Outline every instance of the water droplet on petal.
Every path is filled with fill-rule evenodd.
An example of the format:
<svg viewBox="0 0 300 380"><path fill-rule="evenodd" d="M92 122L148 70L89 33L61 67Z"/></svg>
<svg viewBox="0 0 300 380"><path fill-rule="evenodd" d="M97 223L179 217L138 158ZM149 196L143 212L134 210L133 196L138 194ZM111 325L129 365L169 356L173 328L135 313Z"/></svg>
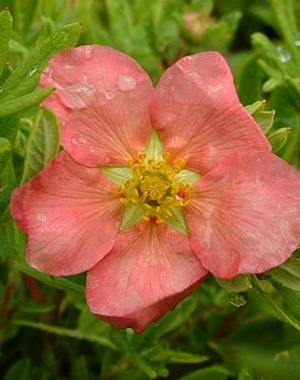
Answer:
<svg viewBox="0 0 300 380"><path fill-rule="evenodd" d="M297 47L300 47L300 32L298 32L295 37L295 42L294 42Z"/></svg>
<svg viewBox="0 0 300 380"><path fill-rule="evenodd" d="M109 163L110 162L110 158L108 157L106 157L104 161L106 162L104 163Z"/></svg>
<svg viewBox="0 0 300 380"><path fill-rule="evenodd" d="M94 47L91 45L85 45L83 49L85 56L86 59L90 59L92 58L92 54Z"/></svg>
<svg viewBox="0 0 300 380"><path fill-rule="evenodd" d="M37 220L40 222L44 223L48 220L47 219L46 215L42 214L43 213L38 213L37 216Z"/></svg>
<svg viewBox="0 0 300 380"><path fill-rule="evenodd" d="M65 87L69 90L68 91L76 93L83 93L87 96L89 96L93 94L96 90L94 86L88 82L88 79L86 75L84 75L81 83L75 83Z"/></svg>
<svg viewBox="0 0 300 380"><path fill-rule="evenodd" d="M71 143L74 145L76 145L78 142L76 137L74 137L71 139Z"/></svg>
<svg viewBox="0 0 300 380"><path fill-rule="evenodd" d="M30 69L28 73L28 77L32 77L38 70L38 65L33 66L31 69Z"/></svg>
<svg viewBox="0 0 300 380"><path fill-rule="evenodd" d="M240 293L238 293L232 292L234 293L230 293L229 298L230 303L234 306L236 307L240 307L244 306L247 302L244 295Z"/></svg>
<svg viewBox="0 0 300 380"><path fill-rule="evenodd" d="M72 70L73 68L73 66L68 64L65 64L64 66L65 70Z"/></svg>
<svg viewBox="0 0 300 380"><path fill-rule="evenodd" d="M109 91L105 91L104 94L105 98L108 100L110 100L114 98L114 94L113 93Z"/></svg>
<svg viewBox="0 0 300 380"><path fill-rule="evenodd" d="M78 139L77 140L79 143L84 145L84 143L85 145L87 141L86 136L82 135L79 135Z"/></svg>
<svg viewBox="0 0 300 380"><path fill-rule="evenodd" d="M277 49L278 54L279 58L279 59L282 63L286 63L290 61L292 57L291 53L290 52L286 47L282 46L278 46Z"/></svg>
<svg viewBox="0 0 300 380"><path fill-rule="evenodd" d="M120 74L118 75L117 84L118 88L122 91L130 91L134 89L136 87L137 81L133 76L126 74Z"/></svg>

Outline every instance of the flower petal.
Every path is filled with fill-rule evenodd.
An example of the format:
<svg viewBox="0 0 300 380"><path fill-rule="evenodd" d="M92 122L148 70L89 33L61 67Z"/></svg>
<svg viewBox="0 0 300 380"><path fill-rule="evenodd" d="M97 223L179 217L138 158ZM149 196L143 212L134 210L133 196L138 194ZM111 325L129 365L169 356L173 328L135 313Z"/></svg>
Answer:
<svg viewBox="0 0 300 380"><path fill-rule="evenodd" d="M207 273L191 250L187 237L170 228L164 224L158 225L151 222L143 222L120 233L113 249L104 259L88 272L87 283L87 300L92 312L100 318L119 327L132 327L135 331L140 332L146 328L149 323L155 321L172 308L195 289L204 279Z"/></svg>
<svg viewBox="0 0 300 380"><path fill-rule="evenodd" d="M241 104L236 93L231 72L224 58L218 52L206 52L184 57L166 71L158 84L154 94L151 110L153 122L165 145L166 150L171 152L174 161L184 158L187 163L187 167L205 173L211 169L227 155L244 148L265 151L270 151L270 146L257 124Z"/></svg>
<svg viewBox="0 0 300 380"><path fill-rule="evenodd" d="M292 254L300 242L300 174L285 162L271 153L252 151L236 153L226 158L214 169L202 178L194 185L191 204L186 209L186 215L191 237L191 246L205 267L216 276L223 278L230 278L241 273L259 273L281 264Z"/></svg>
<svg viewBox="0 0 300 380"><path fill-rule="evenodd" d="M140 150L144 149L148 142L151 132L149 109L149 103L153 88L148 74L130 57L109 47L91 45L66 50L53 58L43 74L41 80L41 86L53 86L57 89L44 103L58 114L62 124L62 144L77 162L90 166L106 165L110 166L123 165L132 157L137 158Z"/></svg>
<svg viewBox="0 0 300 380"><path fill-rule="evenodd" d="M122 215L122 206L117 195L116 186L97 169L84 167L74 162L68 154L62 152L52 161L44 171L25 184L14 191L11 204L13 217L21 229L27 233L29 238L27 249L27 259L30 265L41 271L54 275L70 275L85 271L93 266L109 252L113 245Z"/></svg>

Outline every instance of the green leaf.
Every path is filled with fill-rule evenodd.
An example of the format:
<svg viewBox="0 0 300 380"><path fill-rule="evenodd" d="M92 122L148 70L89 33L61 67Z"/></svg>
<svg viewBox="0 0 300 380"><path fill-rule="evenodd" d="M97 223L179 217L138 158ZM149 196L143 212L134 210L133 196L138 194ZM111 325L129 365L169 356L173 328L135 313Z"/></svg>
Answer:
<svg viewBox="0 0 300 380"><path fill-rule="evenodd" d="M281 157L286 161L295 166L300 168L300 156L298 146L299 132L300 120L300 116L297 105L294 105L293 100L289 92L287 87L282 86L277 88L273 91L269 100L269 107L276 110L276 117L274 121L273 129L276 130L287 127L291 128L291 133L286 144L282 150L277 154Z"/></svg>
<svg viewBox="0 0 300 380"><path fill-rule="evenodd" d="M300 259L292 257L279 267L269 270L268 273L271 277L274 280L280 284L289 288L293 290L300 291Z"/></svg>
<svg viewBox="0 0 300 380"><path fill-rule="evenodd" d="M209 360L209 356L203 356L194 354L187 352L182 351L166 350L161 351L163 352L159 352L159 356L160 360L166 359L168 362L177 363L194 364L198 363L202 363Z"/></svg>
<svg viewBox="0 0 300 380"><path fill-rule="evenodd" d="M4 168L10 155L11 151L11 144L9 140L5 138L0 137L0 176ZM0 190L1 192L1 188L0 186Z"/></svg>
<svg viewBox="0 0 300 380"><path fill-rule="evenodd" d="M274 65L276 69L277 69L282 73L286 74L285 66L280 62L279 55L276 46L272 43L268 37L261 33L254 33L251 37L252 43L254 47L261 57L265 58L266 59Z"/></svg>
<svg viewBox="0 0 300 380"><path fill-rule="evenodd" d="M11 145L13 146L15 142L18 130L19 124L18 126L19 120L17 116L18 115L10 115L10 116L2 118L0 118L0 136L10 141Z"/></svg>
<svg viewBox="0 0 300 380"><path fill-rule="evenodd" d="M85 287L69 279L61 277L53 277L35 270L26 263L24 258L22 256L15 264L16 268L22 272L27 274L46 284L59 289L65 290L69 290L74 291L81 294L85 294Z"/></svg>
<svg viewBox="0 0 300 380"><path fill-rule="evenodd" d="M56 305L52 304L28 304L30 305L22 306L20 309L21 312L28 313L34 313L32 314L41 313L46 313L52 311L56 309Z"/></svg>
<svg viewBox="0 0 300 380"><path fill-rule="evenodd" d="M273 285L278 292L282 297L284 301L285 309L294 317L300 322L300 293L299 291L295 291L288 288L277 283L273 283Z"/></svg>
<svg viewBox="0 0 300 380"><path fill-rule="evenodd" d="M128 38L132 33L133 30L131 10L129 5L127 1L123 0L107 0L106 3L107 10L110 28L113 36L114 36L115 41L120 48L122 47L125 48L127 43ZM126 31L126 33L123 32Z"/></svg>
<svg viewBox="0 0 300 380"><path fill-rule="evenodd" d="M300 66L300 53L295 45L296 34L298 33L297 23L295 15L296 13L295 0L272 0L271 5L275 15L276 19L281 31L281 33L285 40L296 61L298 66Z"/></svg>
<svg viewBox="0 0 300 380"><path fill-rule="evenodd" d="M226 380L231 374L228 370L219 366L213 366L213 367L201 369L193 372L180 378L179 380Z"/></svg>
<svg viewBox="0 0 300 380"><path fill-rule="evenodd" d="M252 103L261 98L262 94L262 84L264 75L260 67L257 62L257 57L252 57L244 66L239 79L238 90L241 100L243 104L248 104Z"/></svg>
<svg viewBox="0 0 300 380"><path fill-rule="evenodd" d="M244 369L241 369L239 373L238 378L237 380L255 380L249 373L249 372Z"/></svg>
<svg viewBox="0 0 300 380"><path fill-rule="evenodd" d="M154 324L150 325L143 334L142 339L142 347L148 347L155 343L163 336L175 330L180 327L183 323L187 321L196 308L197 304L194 298L190 297L181 302L174 310L167 313L164 317Z"/></svg>
<svg viewBox="0 0 300 380"><path fill-rule="evenodd" d="M4 9L0 14L0 77L1 77L4 66L7 59L7 55L8 51L10 37L13 23L12 18L8 9Z"/></svg>
<svg viewBox="0 0 300 380"><path fill-rule="evenodd" d="M2 102L0 110L0 118L17 113L40 103L53 92L53 88L48 87L41 90L36 90L34 91L19 97L12 100L7 100Z"/></svg>
<svg viewBox="0 0 300 380"><path fill-rule="evenodd" d="M10 367L3 379L4 380L17 380L15 379L22 380L29 380L31 376L30 375L31 363L29 359L24 359L19 360L14 364Z"/></svg>
<svg viewBox="0 0 300 380"><path fill-rule="evenodd" d="M75 46L79 37L81 29L81 25L77 23L65 26L54 32L32 53L28 57L12 74L7 80L3 86L3 90L0 96L3 102L6 102L10 100L24 96L34 89L38 84L40 75L43 69L53 55L64 49Z"/></svg>
<svg viewBox="0 0 300 380"><path fill-rule="evenodd" d="M80 355L73 363L71 373L71 379L74 380L79 380L88 379L90 378L89 374L88 365L88 357L83 355Z"/></svg>
<svg viewBox="0 0 300 380"><path fill-rule="evenodd" d="M74 338L87 340L107 347L112 349L116 349L115 345L108 340L99 335L93 334L89 334L81 333L79 330L50 325L43 323L33 322L29 320L14 320L13 323L19 326L25 326L44 331L61 336L64 336ZM14 380L19 378L16 377Z"/></svg>
<svg viewBox="0 0 300 380"><path fill-rule="evenodd" d="M7 208L10 202L11 194L14 189L14 187L12 186L8 186L1 189L0 187L0 219Z"/></svg>
<svg viewBox="0 0 300 380"><path fill-rule="evenodd" d="M280 150L285 144L287 142L288 136L291 132L291 128L281 128L279 129L268 136L267 135L268 139L272 146L272 152L274 153Z"/></svg>
<svg viewBox="0 0 300 380"><path fill-rule="evenodd" d="M23 2L22 13L23 19L23 23L22 27L24 35L26 35L30 33L29 29L32 24L37 13L40 5L41 0L26 0L26 6Z"/></svg>
<svg viewBox="0 0 300 380"><path fill-rule="evenodd" d="M260 281L253 274L252 279L252 283L255 288L263 299L268 302L275 312L280 319L292 326L298 331L300 331L300 323L295 316L284 308L282 304L277 301L272 295L265 291L260 283Z"/></svg>
<svg viewBox="0 0 300 380"><path fill-rule="evenodd" d="M151 367L151 365L146 362L139 352L136 352L131 344L131 334L128 330L124 330L112 329L111 337L114 344L119 347L119 348L128 358L131 361L149 377L153 379L159 376L155 369Z"/></svg>
<svg viewBox="0 0 300 380"><path fill-rule="evenodd" d="M27 181L45 168L45 167L57 153L59 148L60 133L58 120L55 114L45 107L41 112L34 125L29 138L22 180L22 184Z"/></svg>

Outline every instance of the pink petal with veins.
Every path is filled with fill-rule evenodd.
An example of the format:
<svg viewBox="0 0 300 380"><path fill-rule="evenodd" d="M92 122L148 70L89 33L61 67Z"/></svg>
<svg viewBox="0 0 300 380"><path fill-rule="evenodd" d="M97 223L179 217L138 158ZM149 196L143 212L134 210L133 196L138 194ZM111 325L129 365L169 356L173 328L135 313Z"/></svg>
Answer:
<svg viewBox="0 0 300 380"><path fill-rule="evenodd" d="M146 328L149 323L155 321L168 311L173 308L183 299L191 293L204 279L207 273L191 250L187 237L169 228L166 224L160 225L150 222L143 222L129 229L119 233L114 248L104 259L88 272L87 283L87 300L92 313L102 319L119 327L132 327L135 331L140 332Z"/></svg>
<svg viewBox="0 0 300 380"><path fill-rule="evenodd" d="M57 55L50 61L41 78L41 87L54 86L57 90L43 103L57 113L62 125L62 145L76 161L87 166L104 166L125 165L132 157L137 159L139 151L145 148L150 138L151 130L149 111L149 105L153 87L147 73L131 58L123 53L108 47L93 45L66 50Z"/></svg>
<svg viewBox="0 0 300 380"><path fill-rule="evenodd" d="M113 245L122 215L123 206L120 202L116 187L112 182L97 169L84 167L78 164L66 153L60 153L47 167L44 171L14 191L11 204L13 217L21 229L28 233L27 260L30 265L40 271L54 275L70 275L86 271L93 266L109 252Z"/></svg>
<svg viewBox="0 0 300 380"><path fill-rule="evenodd" d="M151 110L153 123L164 143L166 150L172 153L172 159L176 161L183 157L186 161L188 168L205 173L210 170L227 155L242 149L254 149L264 151L270 151L270 145L254 120L243 107L237 96L230 70L224 58L218 52L205 52L182 58L164 73L156 88L153 98Z"/></svg>
<svg viewBox="0 0 300 380"><path fill-rule="evenodd" d="M271 153L252 151L236 152L226 158L214 169L203 177L194 185L191 204L186 209L186 216L191 238L191 246L205 268L215 275L222 278L230 278L241 273L260 273L279 265L289 258L300 242L300 174L285 162Z"/></svg>

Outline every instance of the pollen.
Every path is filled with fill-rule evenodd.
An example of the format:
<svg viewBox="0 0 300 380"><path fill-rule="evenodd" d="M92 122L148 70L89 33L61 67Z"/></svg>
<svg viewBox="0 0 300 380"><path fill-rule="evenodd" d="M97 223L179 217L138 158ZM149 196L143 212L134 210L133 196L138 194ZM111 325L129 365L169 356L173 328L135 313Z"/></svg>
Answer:
<svg viewBox="0 0 300 380"><path fill-rule="evenodd" d="M155 220L158 224L164 222L169 218L173 216L172 211L172 207L184 207L188 204L190 199L191 185L178 182L176 179L181 170L185 168L185 161L182 159L175 163L170 162L171 153L165 152L160 160L153 158L148 158L146 152L140 152L138 160L129 162L129 166L132 168L134 175L132 180L129 180L119 187L122 194L120 201L124 204L131 204L142 207L143 219L147 221Z"/></svg>

